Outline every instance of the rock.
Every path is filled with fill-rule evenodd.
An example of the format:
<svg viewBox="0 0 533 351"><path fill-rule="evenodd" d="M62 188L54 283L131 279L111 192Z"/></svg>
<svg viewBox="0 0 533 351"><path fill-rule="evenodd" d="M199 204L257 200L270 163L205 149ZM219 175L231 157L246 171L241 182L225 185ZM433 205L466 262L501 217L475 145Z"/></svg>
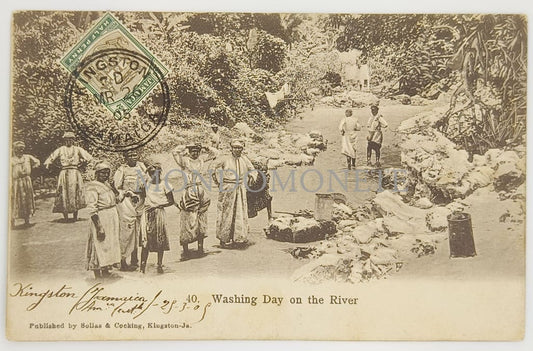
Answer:
<svg viewBox="0 0 533 351"><path fill-rule="evenodd" d="M417 233L415 232L420 231L420 228L417 228L417 223L412 222L403 220L397 217L391 216L393 217L383 217L383 226L385 230L389 236L396 236L402 234Z"/></svg>
<svg viewBox="0 0 533 351"><path fill-rule="evenodd" d="M525 200L526 198L526 184L524 183L518 187L511 195L510 193L510 198L514 200Z"/></svg>
<svg viewBox="0 0 533 351"><path fill-rule="evenodd" d="M347 236L346 236L338 240L336 244L337 244L337 253L340 254L345 254L350 253L350 257L356 258L357 257L361 256L361 249L353 239Z"/></svg>
<svg viewBox="0 0 533 351"><path fill-rule="evenodd" d="M306 145L310 148L318 149L322 151L327 149L327 143L323 141L313 140Z"/></svg>
<svg viewBox="0 0 533 351"><path fill-rule="evenodd" d="M348 281L351 271L352 260L350 259L339 258L339 256L325 254L315 260L314 260L295 271L291 278L294 281L307 282L305 283L317 284L326 281Z"/></svg>
<svg viewBox="0 0 533 351"><path fill-rule="evenodd" d="M286 165L294 166L298 166L302 165L302 159L301 155L291 154L287 154L283 155L283 160Z"/></svg>
<svg viewBox="0 0 533 351"><path fill-rule="evenodd" d="M525 176L521 170L516 163L506 162L498 165L498 166L494 174L494 186L495 190L500 191L509 191L517 187L524 182Z"/></svg>
<svg viewBox="0 0 533 351"><path fill-rule="evenodd" d="M473 155L473 164L475 167L479 167L486 166L487 164L487 156L485 155Z"/></svg>
<svg viewBox="0 0 533 351"><path fill-rule="evenodd" d="M313 130L308 133L308 136L314 140L317 140L322 141L323 139L323 134L319 131Z"/></svg>
<svg viewBox="0 0 533 351"><path fill-rule="evenodd" d="M334 105L335 100L334 97L330 96L326 96L320 99L320 103L330 105Z"/></svg>
<svg viewBox="0 0 533 351"><path fill-rule="evenodd" d="M358 225L359 222L355 220L351 219L343 219L345 220L340 220L337 225L337 229L339 230L343 230L346 228L354 227Z"/></svg>
<svg viewBox="0 0 533 351"><path fill-rule="evenodd" d="M465 180L469 182L472 190L490 185L493 180L494 170L487 166L478 166L465 177Z"/></svg>
<svg viewBox="0 0 533 351"><path fill-rule="evenodd" d="M374 234L376 233L375 230L368 225L360 225L362 226L357 226L350 234L355 240L356 243L360 244L364 244L369 243Z"/></svg>
<svg viewBox="0 0 533 351"><path fill-rule="evenodd" d="M398 101L402 104L404 105L408 105L411 104L411 99L408 95L404 94L400 94L393 97L393 98Z"/></svg>
<svg viewBox="0 0 533 351"><path fill-rule="evenodd" d="M301 161L301 165L313 165L316 157L305 154L300 154Z"/></svg>
<svg viewBox="0 0 533 351"><path fill-rule="evenodd" d="M305 152L308 155L313 156L317 156L320 152L321 150L317 148L307 148Z"/></svg>
<svg viewBox="0 0 533 351"><path fill-rule="evenodd" d="M431 241L416 239L416 240L411 249L411 252L417 255L418 259L419 258L424 256L433 255L437 249L437 246L435 242Z"/></svg>
<svg viewBox="0 0 533 351"><path fill-rule="evenodd" d="M431 102L431 101L422 97L418 95L415 95L411 97L411 104L414 105L424 106L430 104Z"/></svg>
<svg viewBox="0 0 533 351"><path fill-rule="evenodd" d="M277 160L281 158L281 151L278 149L269 148L267 149L263 149L258 153L262 156L266 158L271 159Z"/></svg>
<svg viewBox="0 0 533 351"><path fill-rule="evenodd" d="M426 224L428 229L432 231L443 231L447 229L448 225L447 216L453 212L451 210L445 207L436 207L428 213L426 217Z"/></svg>
<svg viewBox="0 0 533 351"><path fill-rule="evenodd" d="M515 151L504 151L499 153L496 157L490 159L491 164L494 166L498 166L504 164L504 163L517 164L517 165L521 163L521 159Z"/></svg>
<svg viewBox="0 0 533 351"><path fill-rule="evenodd" d="M313 143L313 139L310 136L306 135L298 135L298 137L295 141L294 143L295 147L299 149L299 150L303 149L307 149L309 145Z"/></svg>
<svg viewBox="0 0 533 351"><path fill-rule="evenodd" d="M295 247L297 248L289 249L289 253L295 258L300 259L307 259L320 256L316 248L312 247Z"/></svg>
<svg viewBox="0 0 533 351"><path fill-rule="evenodd" d="M247 123L243 122L239 122L234 125L233 129L237 131L240 135L251 138L252 137L257 134L254 131L249 127Z"/></svg>
<svg viewBox="0 0 533 351"><path fill-rule="evenodd" d="M353 211L353 209L346 205L342 203L334 203L333 206L334 212L337 211L337 213L341 213L348 218L352 215Z"/></svg>
<svg viewBox="0 0 533 351"><path fill-rule="evenodd" d="M378 247L371 255L369 259L373 264L378 265L389 265L396 264L398 261L397 255L397 251L393 249L385 247Z"/></svg>
<svg viewBox="0 0 533 351"><path fill-rule="evenodd" d="M276 169L284 165L285 164L284 160L277 160L271 159L269 160L268 161L268 165L267 163L268 169Z"/></svg>
<svg viewBox="0 0 533 351"><path fill-rule="evenodd" d="M451 213L458 212L462 212L465 210L466 206L464 203L457 201L455 201L445 206Z"/></svg>
<svg viewBox="0 0 533 351"><path fill-rule="evenodd" d="M272 221L265 231L267 237L278 241L298 243L303 243L322 240L328 235L336 233L336 225L331 221L318 221L312 218L300 217L281 217Z"/></svg>
<svg viewBox="0 0 533 351"><path fill-rule="evenodd" d="M422 209L428 209L432 207L433 207L433 203L426 197L422 197L415 201L414 206L415 206Z"/></svg>
<svg viewBox="0 0 533 351"><path fill-rule="evenodd" d="M425 211L421 209L415 208L403 203L400 196L389 191L386 190L376 195L376 196L373 200L374 206L377 210L383 217L388 216L395 216L401 219L406 220L420 219L425 217Z"/></svg>

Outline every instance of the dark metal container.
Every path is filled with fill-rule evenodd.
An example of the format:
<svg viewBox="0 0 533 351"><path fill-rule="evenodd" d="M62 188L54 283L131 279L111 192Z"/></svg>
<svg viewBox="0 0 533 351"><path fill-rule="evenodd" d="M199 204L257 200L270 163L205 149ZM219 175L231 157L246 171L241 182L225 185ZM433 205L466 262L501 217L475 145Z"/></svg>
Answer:
<svg viewBox="0 0 533 351"><path fill-rule="evenodd" d="M449 236L450 256L451 258L460 257L471 257L476 255L476 253L473 235L471 218L470 214L462 212L456 212L448 215L447 220L448 220Z"/></svg>

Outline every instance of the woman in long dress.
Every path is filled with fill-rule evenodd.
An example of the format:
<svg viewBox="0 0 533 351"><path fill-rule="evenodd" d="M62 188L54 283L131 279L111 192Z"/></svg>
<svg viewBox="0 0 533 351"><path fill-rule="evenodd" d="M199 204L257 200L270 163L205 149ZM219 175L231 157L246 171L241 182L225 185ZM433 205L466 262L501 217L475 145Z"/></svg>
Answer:
<svg viewBox="0 0 533 351"><path fill-rule="evenodd" d="M213 175L213 179L219 187L218 201L217 206L217 222L216 235L220 242L220 248L230 248L235 244L243 244L247 242L248 230L248 213L246 195L246 186L245 182L254 182L257 178L257 172L254 168L250 160L242 153L245 145L243 141L238 139L233 139L230 144L231 148L231 155L220 159L213 167L214 171Z"/></svg>
<svg viewBox="0 0 533 351"><path fill-rule="evenodd" d="M53 209L53 213L62 213L65 219L68 219L68 214L73 212L73 220L77 221L78 210L86 207L85 195L83 178L79 168L83 161L92 161L92 156L82 148L74 145L75 134L71 132L66 132L63 137L66 143L54 151L47 159L44 163L47 170L55 160L59 160L61 170L58 177L57 189L56 194L56 198Z"/></svg>
<svg viewBox="0 0 533 351"><path fill-rule="evenodd" d="M88 270L93 270L95 278L109 276L109 272L113 265L118 264L121 259L121 255L119 237L119 219L116 205L119 200L118 195L108 183L110 172L110 165L106 162L101 162L95 166L95 180L87 184L86 194L87 208L91 219L90 223L88 241L86 254Z"/></svg>
<svg viewBox="0 0 533 351"><path fill-rule="evenodd" d="M339 128L342 137L341 141L342 149L341 153L346 156L348 169L355 168L356 164L356 150L358 138L358 133L361 129L358 119L352 116L352 110L348 108L345 112L345 117L341 121Z"/></svg>
<svg viewBox="0 0 533 351"><path fill-rule="evenodd" d="M166 217L165 208L174 204L173 194L171 189L166 189L165 185L161 181L161 164L154 164L146 168L150 181L145 190L145 201L142 215L141 216L141 247L142 245L140 272L145 273L146 266L149 252L157 252L157 273L163 273L162 263L164 251L170 250L166 226Z"/></svg>
<svg viewBox="0 0 533 351"><path fill-rule="evenodd" d="M176 205L180 211L180 243L183 249L182 254L182 260L186 260L190 258L190 254L188 246L191 243L198 242L198 248L197 254L200 256L204 254L203 242L205 237L207 237L207 212L210 202L204 185L200 177L204 176L206 172L206 162L213 159L216 153L215 150L209 149L207 154L199 155L203 147L199 144L193 144L185 147L181 146L173 155L176 162L187 176L187 182L181 198Z"/></svg>
<svg viewBox="0 0 533 351"><path fill-rule="evenodd" d="M11 225L14 226L16 219L24 219L25 224L27 227L30 223L30 216L34 214L35 209L34 194L31 176L32 169L40 166L40 161L32 155L24 154L25 144L22 142L15 142L14 147L14 151L11 160L12 181L11 186Z"/></svg>

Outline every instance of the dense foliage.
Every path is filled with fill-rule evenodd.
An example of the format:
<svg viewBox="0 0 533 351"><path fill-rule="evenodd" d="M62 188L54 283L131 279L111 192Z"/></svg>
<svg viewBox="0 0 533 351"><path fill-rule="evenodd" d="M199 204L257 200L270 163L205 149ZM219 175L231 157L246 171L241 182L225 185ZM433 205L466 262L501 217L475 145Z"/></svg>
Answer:
<svg viewBox="0 0 533 351"><path fill-rule="evenodd" d="M372 85L382 88L381 93L419 95L434 98L455 84L449 111L438 125L448 136L472 152L483 153L486 148L520 144L524 141L526 118L527 24L525 17L513 15L390 15L335 15L327 18L327 26L340 31L335 44L342 52L354 48L362 51L372 70Z"/></svg>
<svg viewBox="0 0 533 351"><path fill-rule="evenodd" d="M167 79L172 99L168 122L169 128L185 128L198 123L215 123L230 126L242 120L257 129L272 126L293 116L298 109L310 103L316 94L330 94L333 87L343 87L343 65L339 57L341 52L355 49L362 50L361 63L368 63L371 70L371 86L377 94L389 95L401 93L436 98L442 92L454 86L450 110L439 125L451 138L467 147L480 144L483 148L520 143L525 132L526 114L527 28L526 19L520 16L500 15L348 15L177 13L117 13L118 19L170 70ZM59 60L104 13L100 12L21 12L14 15L13 37L13 139L25 141L29 151L42 158L46 157L59 142L64 131L70 129L63 104L68 72L60 66ZM292 93L274 108L269 107L264 92L277 92L287 82Z"/></svg>

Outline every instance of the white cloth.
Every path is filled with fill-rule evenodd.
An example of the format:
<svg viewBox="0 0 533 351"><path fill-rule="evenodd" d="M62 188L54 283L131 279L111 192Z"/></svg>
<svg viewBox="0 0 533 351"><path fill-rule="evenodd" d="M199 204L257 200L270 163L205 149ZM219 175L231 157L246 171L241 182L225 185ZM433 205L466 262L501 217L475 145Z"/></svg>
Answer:
<svg viewBox="0 0 533 351"><path fill-rule="evenodd" d="M282 100L288 95L290 94L290 85L286 82L279 91L272 93L269 92L265 92L266 97L270 107L273 108Z"/></svg>

